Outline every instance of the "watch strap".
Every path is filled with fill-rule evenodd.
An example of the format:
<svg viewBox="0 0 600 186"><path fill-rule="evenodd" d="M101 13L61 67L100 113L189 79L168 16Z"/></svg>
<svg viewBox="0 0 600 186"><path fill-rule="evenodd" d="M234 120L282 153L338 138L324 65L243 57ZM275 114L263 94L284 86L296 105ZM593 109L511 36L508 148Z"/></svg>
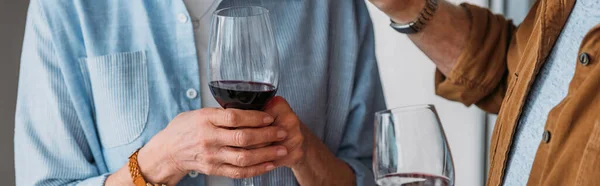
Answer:
<svg viewBox="0 0 600 186"><path fill-rule="evenodd" d="M401 33L408 34L412 34L417 33L424 29L428 23L433 17L438 7L438 0L426 0L426 2L425 6L420 13L416 20L411 22L407 24L401 24L395 23L392 19L390 26L397 31Z"/></svg>
<svg viewBox="0 0 600 186"><path fill-rule="evenodd" d="M130 174L132 179L135 186L167 186L164 184L155 184L147 182L146 181L143 177L137 160L139 152L141 148L138 148L134 153L130 155L128 165Z"/></svg>

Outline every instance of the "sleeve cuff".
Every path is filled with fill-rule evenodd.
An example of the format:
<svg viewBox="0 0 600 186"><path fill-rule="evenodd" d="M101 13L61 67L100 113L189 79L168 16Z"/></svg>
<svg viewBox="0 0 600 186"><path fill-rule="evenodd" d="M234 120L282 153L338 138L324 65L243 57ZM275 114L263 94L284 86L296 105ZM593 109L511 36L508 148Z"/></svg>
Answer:
<svg viewBox="0 0 600 186"><path fill-rule="evenodd" d="M469 106L475 103L481 99L494 88L483 88L476 83L452 71L449 76L446 76L437 69L436 69L434 81L435 81L435 93L438 95L450 100L462 102L464 105Z"/></svg>
<svg viewBox="0 0 600 186"><path fill-rule="evenodd" d="M366 162L362 162L358 160L350 158L338 157L342 160L348 165L349 165L354 172L356 179L356 185L359 186L376 186L375 180L374 177L372 170L370 166L371 161Z"/></svg>
<svg viewBox="0 0 600 186"><path fill-rule="evenodd" d="M453 68L449 74L445 76L438 70L435 75L436 94L453 101L458 101L468 106L481 100L493 91L498 85L504 76L506 71L506 52L507 48L513 28L512 23L499 16L493 14L486 9L465 3L460 5L466 9L471 20L471 25L470 32L463 50Z"/></svg>

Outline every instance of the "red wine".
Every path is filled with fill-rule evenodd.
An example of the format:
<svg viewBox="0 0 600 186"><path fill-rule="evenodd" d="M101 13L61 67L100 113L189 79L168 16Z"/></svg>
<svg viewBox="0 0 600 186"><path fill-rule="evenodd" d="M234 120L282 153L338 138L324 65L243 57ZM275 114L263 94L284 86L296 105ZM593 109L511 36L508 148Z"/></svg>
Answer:
<svg viewBox="0 0 600 186"><path fill-rule="evenodd" d="M219 104L224 108L233 108L247 110L262 110L264 106L271 98L275 96L277 88L271 84L254 82L244 81L213 81L208 84L213 95Z"/></svg>
<svg viewBox="0 0 600 186"><path fill-rule="evenodd" d="M452 186L449 179L445 177L419 173L408 173L404 174L388 174L381 178L377 179L377 184L381 186Z"/></svg>

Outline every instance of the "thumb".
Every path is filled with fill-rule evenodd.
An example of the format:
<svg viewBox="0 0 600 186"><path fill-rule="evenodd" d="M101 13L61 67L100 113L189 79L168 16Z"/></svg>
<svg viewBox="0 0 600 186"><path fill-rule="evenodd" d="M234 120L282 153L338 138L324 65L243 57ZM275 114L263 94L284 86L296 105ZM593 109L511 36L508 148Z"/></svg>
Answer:
<svg viewBox="0 0 600 186"><path fill-rule="evenodd" d="M277 116L282 116L289 113L293 113L293 111L286 99L280 96L277 96L273 98L264 106L264 111L275 118L279 117Z"/></svg>

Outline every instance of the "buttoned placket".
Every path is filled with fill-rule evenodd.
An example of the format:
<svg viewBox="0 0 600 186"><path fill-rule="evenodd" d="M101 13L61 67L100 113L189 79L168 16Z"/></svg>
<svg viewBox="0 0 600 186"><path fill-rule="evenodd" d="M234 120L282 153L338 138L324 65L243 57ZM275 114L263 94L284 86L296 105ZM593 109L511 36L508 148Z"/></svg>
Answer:
<svg viewBox="0 0 600 186"><path fill-rule="evenodd" d="M175 20L177 51L177 57L178 61L174 61L172 64L174 68L178 70L177 79L179 79L180 103L183 112L192 110L199 109L201 104L201 99L199 99L200 83L199 77L198 62L195 42L194 37L194 30L192 20L187 10L183 1L178 1L178 3L174 3L173 10L174 22Z"/></svg>
<svg viewBox="0 0 600 186"><path fill-rule="evenodd" d="M201 108L201 100L199 97L200 85L198 60L196 46L194 36L194 22L186 8L183 0L180 0L176 3L174 3L173 12L176 29L177 56L178 61L171 63L180 73L175 74L179 80L179 87L181 97L180 99L181 112L199 109ZM205 178L195 171L190 171L187 176L192 179L197 180L198 183L205 183Z"/></svg>
<svg viewBox="0 0 600 186"><path fill-rule="evenodd" d="M194 37L194 31L193 22L185 6L184 2L181 0L174 4L172 9L174 18L176 34L177 52L177 61L172 62L171 64L179 73L175 73L179 82L180 100L181 112L199 109L201 104L201 99L199 99L200 83L196 47ZM204 183L204 179L201 175L199 178L199 173L195 171L190 171L188 174L189 178L194 179L198 179L199 183Z"/></svg>

